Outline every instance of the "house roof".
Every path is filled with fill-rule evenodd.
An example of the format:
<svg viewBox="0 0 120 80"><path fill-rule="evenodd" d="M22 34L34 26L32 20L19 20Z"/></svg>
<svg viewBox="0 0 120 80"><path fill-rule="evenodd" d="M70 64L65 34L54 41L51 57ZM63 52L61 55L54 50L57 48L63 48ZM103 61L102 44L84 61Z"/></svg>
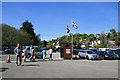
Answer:
<svg viewBox="0 0 120 80"><path fill-rule="evenodd" d="M115 41L109 41L109 43L113 44L114 45L115 45Z"/></svg>
<svg viewBox="0 0 120 80"><path fill-rule="evenodd" d="M90 41L85 41L81 44L88 44L89 42Z"/></svg>

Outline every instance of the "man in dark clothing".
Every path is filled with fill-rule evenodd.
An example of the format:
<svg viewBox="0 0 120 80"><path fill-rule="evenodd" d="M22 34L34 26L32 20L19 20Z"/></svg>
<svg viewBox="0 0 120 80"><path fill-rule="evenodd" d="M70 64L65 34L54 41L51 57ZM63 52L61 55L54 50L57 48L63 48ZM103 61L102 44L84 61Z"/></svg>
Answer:
<svg viewBox="0 0 120 80"><path fill-rule="evenodd" d="M21 67L22 59L22 52L20 47L18 43L17 46L14 50L14 52L16 55L16 63L18 67L18 61L19 59L19 64Z"/></svg>

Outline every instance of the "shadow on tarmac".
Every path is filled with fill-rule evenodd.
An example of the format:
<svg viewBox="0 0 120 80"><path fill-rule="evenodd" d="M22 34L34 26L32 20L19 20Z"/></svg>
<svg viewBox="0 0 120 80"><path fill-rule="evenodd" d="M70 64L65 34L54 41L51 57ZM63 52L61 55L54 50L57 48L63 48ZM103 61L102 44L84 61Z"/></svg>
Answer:
<svg viewBox="0 0 120 80"><path fill-rule="evenodd" d="M3 72L7 70L9 68L0 68L0 72Z"/></svg>
<svg viewBox="0 0 120 80"><path fill-rule="evenodd" d="M52 59L54 60L37 60L37 62L44 62L55 61L64 61L62 60L58 60L60 59L56 60Z"/></svg>
<svg viewBox="0 0 120 80"><path fill-rule="evenodd" d="M21 65L24 66L39 66L41 65L30 64L28 65Z"/></svg>

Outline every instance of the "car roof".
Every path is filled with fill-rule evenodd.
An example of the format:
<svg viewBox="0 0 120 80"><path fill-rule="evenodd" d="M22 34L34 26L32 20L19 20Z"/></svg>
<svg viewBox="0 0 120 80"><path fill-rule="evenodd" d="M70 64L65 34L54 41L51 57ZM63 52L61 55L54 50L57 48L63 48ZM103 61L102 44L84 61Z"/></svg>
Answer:
<svg viewBox="0 0 120 80"><path fill-rule="evenodd" d="M82 51L92 51L90 50L79 50Z"/></svg>

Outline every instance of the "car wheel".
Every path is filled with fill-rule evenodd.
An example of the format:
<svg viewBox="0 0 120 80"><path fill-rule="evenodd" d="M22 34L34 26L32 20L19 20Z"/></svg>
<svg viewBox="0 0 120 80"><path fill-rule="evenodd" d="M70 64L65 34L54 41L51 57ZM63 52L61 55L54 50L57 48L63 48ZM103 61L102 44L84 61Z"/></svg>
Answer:
<svg viewBox="0 0 120 80"><path fill-rule="evenodd" d="M89 57L87 56L86 57L89 61Z"/></svg>
<svg viewBox="0 0 120 80"><path fill-rule="evenodd" d="M79 60L81 58L80 54L79 56Z"/></svg>
<svg viewBox="0 0 120 80"><path fill-rule="evenodd" d="M105 57L103 55L102 60L105 60Z"/></svg>
<svg viewBox="0 0 120 80"><path fill-rule="evenodd" d="M27 54L26 57L29 58L30 58L31 54Z"/></svg>
<svg viewBox="0 0 120 80"><path fill-rule="evenodd" d="M38 58L38 56L35 56L35 58Z"/></svg>

